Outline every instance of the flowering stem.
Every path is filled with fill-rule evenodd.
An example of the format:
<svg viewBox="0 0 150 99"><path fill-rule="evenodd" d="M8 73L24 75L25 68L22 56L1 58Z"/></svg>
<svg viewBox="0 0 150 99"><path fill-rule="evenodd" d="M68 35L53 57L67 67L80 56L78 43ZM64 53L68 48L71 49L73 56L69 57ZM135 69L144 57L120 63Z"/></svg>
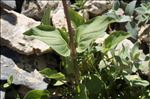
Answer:
<svg viewBox="0 0 150 99"><path fill-rule="evenodd" d="M71 25L71 20L69 14L68 8L66 0L62 0L63 5L64 9L64 11L66 18L68 30L69 36L69 44L71 51L71 59L74 69L74 75L75 81L75 85L78 85L79 83L79 79L80 78L79 74L80 76L79 72L79 68L77 62L77 56L75 42L74 35L75 33Z"/></svg>

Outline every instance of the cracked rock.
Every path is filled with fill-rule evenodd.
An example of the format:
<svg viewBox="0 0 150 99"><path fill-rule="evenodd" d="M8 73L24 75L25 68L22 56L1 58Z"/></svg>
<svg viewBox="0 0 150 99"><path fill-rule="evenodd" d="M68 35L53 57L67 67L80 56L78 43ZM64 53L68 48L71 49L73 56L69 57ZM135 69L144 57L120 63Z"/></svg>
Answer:
<svg viewBox="0 0 150 99"><path fill-rule="evenodd" d="M1 26L1 34L0 38L1 42L1 46L5 46L18 52L19 53L27 55L36 54L41 54L51 50L50 49L49 46L44 43L43 42L36 39L31 38L27 37L24 36L23 33L28 30L32 27L34 27L40 24L40 22L38 22L32 19L18 13L14 11L9 11L5 9L4 8L1 12L1 16L0 20Z"/></svg>
<svg viewBox="0 0 150 99"><path fill-rule="evenodd" d="M42 18L43 14L46 9L46 8L50 7L51 9L55 9L57 6L59 2L60 1L55 0L57 1L53 0L36 0L36 2L30 1L25 1L22 8L22 12L21 13L36 20L40 21Z"/></svg>
<svg viewBox="0 0 150 99"><path fill-rule="evenodd" d="M109 8L110 10L112 6L114 1L112 0L90 0L86 1L86 3L84 5L85 11L89 14L89 18L91 15L91 17L95 16L100 15L109 10Z"/></svg>
<svg viewBox="0 0 150 99"><path fill-rule="evenodd" d="M0 79L3 80L7 80L10 75L14 76L13 77L13 82L11 83L18 85L23 85L28 87L29 88L33 89L37 89L41 90L46 89L48 85L47 83L43 81L44 77L36 70L35 70L30 73L25 71L26 70L21 69L14 63L12 59L9 58L2 55L1 56L0 66L1 70L1 77Z"/></svg>

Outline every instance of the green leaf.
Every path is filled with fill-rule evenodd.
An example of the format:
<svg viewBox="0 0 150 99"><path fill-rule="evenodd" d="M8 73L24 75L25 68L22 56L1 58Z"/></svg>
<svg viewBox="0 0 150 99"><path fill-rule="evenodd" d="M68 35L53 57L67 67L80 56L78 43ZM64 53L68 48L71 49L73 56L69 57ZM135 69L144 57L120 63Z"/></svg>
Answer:
<svg viewBox="0 0 150 99"><path fill-rule="evenodd" d="M123 40L131 36L130 35L130 34L126 32L121 31L117 31L112 33L105 39L105 40L103 44L103 51L106 52L111 49L113 48L119 43Z"/></svg>
<svg viewBox="0 0 150 99"><path fill-rule="evenodd" d="M58 80L64 80L65 78L64 74L61 73L56 71L57 70L53 70L49 68L45 68L44 70L40 71L41 74L48 78Z"/></svg>
<svg viewBox="0 0 150 99"><path fill-rule="evenodd" d="M134 85L141 86L145 87L149 85L149 82L145 80L136 80L132 81L133 86Z"/></svg>
<svg viewBox="0 0 150 99"><path fill-rule="evenodd" d="M50 25L50 10L52 9L48 8L45 10L45 11L41 21L42 26L43 25Z"/></svg>
<svg viewBox="0 0 150 99"><path fill-rule="evenodd" d="M117 22L130 22L131 21L131 17L129 16L124 15L122 16L118 19L117 18Z"/></svg>
<svg viewBox="0 0 150 99"><path fill-rule="evenodd" d="M4 84L3 87L6 88L10 87L13 81L13 77L14 76L10 75L7 80L7 83Z"/></svg>
<svg viewBox="0 0 150 99"><path fill-rule="evenodd" d="M24 34L32 37L36 39L38 39L42 41L48 45L58 53L63 56L68 56L70 55L70 51L68 43L65 41L61 35L61 32L60 34L59 30L52 28L54 27L43 25L45 26L42 25L32 28L24 33Z"/></svg>
<svg viewBox="0 0 150 99"><path fill-rule="evenodd" d="M64 82L58 80L54 85L55 86L60 86L64 84Z"/></svg>
<svg viewBox="0 0 150 99"><path fill-rule="evenodd" d="M85 85L81 84L79 87L80 87L80 93L73 97L73 99L89 99L87 95L87 90Z"/></svg>
<svg viewBox="0 0 150 99"><path fill-rule="evenodd" d="M10 84L6 83L2 86L5 88L7 88L11 85Z"/></svg>
<svg viewBox="0 0 150 99"><path fill-rule="evenodd" d="M134 22L128 22L125 27L126 27L128 33L130 33L132 38L135 39L137 39L138 35L138 27L136 23Z"/></svg>
<svg viewBox="0 0 150 99"><path fill-rule="evenodd" d="M69 35L66 31L62 29L58 29L61 34L61 35L65 41L69 44Z"/></svg>
<svg viewBox="0 0 150 99"><path fill-rule="evenodd" d="M131 2L126 6L125 11L125 13L128 15L133 15L134 10L136 5L136 0L135 0Z"/></svg>
<svg viewBox="0 0 150 99"><path fill-rule="evenodd" d="M128 75L126 76L125 77L125 78L131 85L136 86L141 86L145 87L149 85L150 83L148 81L144 80L143 80L137 75Z"/></svg>
<svg viewBox="0 0 150 99"><path fill-rule="evenodd" d="M92 99L93 98L94 99L98 99L99 94L102 90L103 88L104 90L104 85L102 81L98 76L99 75L91 75L90 78L85 79L84 82L88 91L89 91L89 98Z"/></svg>
<svg viewBox="0 0 150 99"><path fill-rule="evenodd" d="M140 52L139 47L140 44L137 42L136 42L131 50L131 54L130 52L131 56L132 59L136 59L139 57L136 58L137 54L141 53Z"/></svg>
<svg viewBox="0 0 150 99"><path fill-rule="evenodd" d="M138 7L134 10L139 14L145 14L146 11L141 7Z"/></svg>
<svg viewBox="0 0 150 99"><path fill-rule="evenodd" d="M69 10L69 14L72 21L76 27L77 27L85 23L85 21L83 17L75 11L74 10L70 8Z"/></svg>
<svg viewBox="0 0 150 99"><path fill-rule="evenodd" d="M87 24L84 24L78 27L77 30L76 36L77 48L76 47L77 52L81 53L87 49L92 41L101 36L104 35L105 32L107 28L108 24L113 23L114 21L114 19L106 16L100 16L96 17L97 18L91 20L88 22L85 23Z"/></svg>
<svg viewBox="0 0 150 99"><path fill-rule="evenodd" d="M13 80L13 76L11 74L7 80L7 82L10 86L12 84Z"/></svg>
<svg viewBox="0 0 150 99"><path fill-rule="evenodd" d="M40 71L40 73L44 75L50 75L58 73L56 70L53 70L49 68L46 68Z"/></svg>
<svg viewBox="0 0 150 99"><path fill-rule="evenodd" d="M119 0L115 0L114 4L112 9L114 10L118 10L119 6L120 8L120 4Z"/></svg>
<svg viewBox="0 0 150 99"><path fill-rule="evenodd" d="M65 78L64 74L63 74L61 72L51 75L50 75L47 77L53 79L58 80L64 80Z"/></svg>
<svg viewBox="0 0 150 99"><path fill-rule="evenodd" d="M63 65L65 69L67 75L71 75L74 74L74 69L73 64L71 60L71 56L69 57L62 58L63 63L64 61Z"/></svg>
<svg viewBox="0 0 150 99"><path fill-rule="evenodd" d="M35 27L37 28L44 31L54 31L56 29L52 26L48 25L40 25ZM32 35L32 31L31 34L29 35Z"/></svg>
<svg viewBox="0 0 150 99"><path fill-rule="evenodd" d="M51 95L49 95L49 91L47 90L33 90L29 91L25 96L24 99L49 99L47 98Z"/></svg>

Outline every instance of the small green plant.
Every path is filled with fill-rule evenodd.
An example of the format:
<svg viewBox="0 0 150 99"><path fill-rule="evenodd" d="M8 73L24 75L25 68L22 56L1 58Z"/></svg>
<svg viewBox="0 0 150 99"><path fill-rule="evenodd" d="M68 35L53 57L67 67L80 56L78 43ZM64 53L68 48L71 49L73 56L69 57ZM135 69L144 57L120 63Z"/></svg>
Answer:
<svg viewBox="0 0 150 99"><path fill-rule="evenodd" d="M3 87L6 88L10 87L13 81L13 76L11 74L7 80L7 83L4 84Z"/></svg>
<svg viewBox="0 0 150 99"><path fill-rule="evenodd" d="M86 0L75 0L75 2L73 6L74 9L79 10L84 9L84 5L86 2Z"/></svg>
<svg viewBox="0 0 150 99"><path fill-rule="evenodd" d="M143 26L149 22L150 18L150 4L149 2L145 3L143 3L139 6L141 7L136 7L136 5L137 1L135 0L134 0L125 6L125 7L124 9L121 5L121 1L117 0L116 0L114 4L112 9L105 15L107 15L113 18L118 22L123 22L125 23L124 26L121 26L126 28L124 29L126 29L128 33L130 33L132 38L135 40L137 40L138 36L138 31L141 27L142 26Z"/></svg>
<svg viewBox="0 0 150 99"><path fill-rule="evenodd" d="M63 95L72 99L124 99L128 98L141 99L148 99L150 96L149 91L150 93L149 82L141 78L138 74L137 70L143 70L143 68L147 68L149 70L148 64L150 64L148 55L144 55L141 51L139 51L138 43L130 50L122 44L122 49L118 50L117 51L116 47L120 42L127 38L131 36L131 34L123 31L116 31L111 33L104 41L101 45L94 42L97 38L103 38L103 36L107 35L106 32L108 25L114 22L122 22L120 18L112 17L112 15L106 15L98 16L88 21L86 20L76 12L67 6L66 0L62 0L64 8L64 12L67 20L68 30L60 29L55 28L54 26L50 25L49 18L49 8L46 12L44 18L39 26L32 28L24 33L24 34L29 36L40 40L46 43L52 49L57 52L60 56L62 60L60 65L62 68L61 72L47 68L41 71L40 71L46 78L55 80L51 86L60 86L63 88L57 89L64 91ZM26 95L24 99L32 99L30 97L38 99L42 99L41 96L51 97L52 94L47 94L52 91L41 91L33 90ZM134 12L130 10L131 5L136 2L132 2L127 6L126 11L130 16ZM148 65L142 65L146 63ZM71 25L71 21L72 23L74 26ZM131 8L134 9L134 7Z"/></svg>
<svg viewBox="0 0 150 99"><path fill-rule="evenodd" d="M74 67L72 69L75 71L71 72L74 76L75 78L75 82L72 82L78 85L79 84L80 74L79 67L77 63L77 53L82 53L88 48L92 41L101 36L104 35L105 31L107 28L108 24L109 24L115 21L113 19L106 16L99 16L94 19L90 20L91 21L86 22L83 17L82 17L76 12L71 9L68 10L68 5L67 7L66 3L62 3L64 4L64 10L65 12L68 25L68 32L60 29L57 29L49 25L47 25L47 23L48 20L41 23L41 25L31 29L25 33L25 34L40 40L46 43L47 44L58 53L66 59L71 58L69 69L70 67ZM71 19L74 24L75 29L73 30L72 26L71 25ZM67 37L69 34L69 38ZM68 60L67 60L68 62L70 61ZM78 78L75 77L78 76ZM74 17L75 16L77 17ZM102 24L104 25L101 25ZM97 27L98 26L100 27Z"/></svg>
<svg viewBox="0 0 150 99"><path fill-rule="evenodd" d="M149 19L150 21L150 15L149 17L150 13L150 2L145 3L141 4L141 6L136 8L135 11L137 12L138 16L135 18L138 20L138 24L140 24L142 22L146 23L144 24L148 23Z"/></svg>

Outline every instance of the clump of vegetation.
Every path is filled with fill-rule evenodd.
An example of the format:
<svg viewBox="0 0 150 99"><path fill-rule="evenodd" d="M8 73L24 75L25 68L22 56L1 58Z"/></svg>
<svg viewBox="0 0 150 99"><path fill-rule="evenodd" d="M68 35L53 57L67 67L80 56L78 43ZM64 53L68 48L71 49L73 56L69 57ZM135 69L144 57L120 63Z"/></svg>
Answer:
<svg viewBox="0 0 150 99"><path fill-rule="evenodd" d="M137 40L132 48L124 45L118 49L117 48L118 44L124 40L130 38L137 39L137 28L139 28L140 24L147 24L149 20L149 5L141 4L141 7L135 8L136 0L128 4L125 9L125 13L121 15L117 13L120 9L120 2L116 1L114 6L108 13L101 16L98 16L90 20L86 20L74 10L67 6L66 0L62 0L67 21L68 30L62 29L58 29L51 25L49 21L49 17L50 9L47 9L43 18L40 25L36 27L32 28L24 33L24 34L40 40L44 42L60 56L61 60L59 67L61 68L59 71L54 69L46 68L39 73L43 74L47 79L52 79L50 83L49 82L50 87L46 90L32 90L26 94L25 99L46 99L50 98L59 97L63 99L131 99L129 98L138 99L150 99L150 80L142 76L146 76L146 74L150 73L150 54L145 55L142 50L139 49L139 43ZM107 35L106 30L108 27L110 28L112 23L125 23L126 31L121 30L117 31L110 29L109 31L110 34L103 42L97 43L94 41L98 38L102 38ZM136 13L136 18L134 17L133 13ZM138 24L134 23L138 21ZM70 26L72 22L73 26Z"/></svg>

